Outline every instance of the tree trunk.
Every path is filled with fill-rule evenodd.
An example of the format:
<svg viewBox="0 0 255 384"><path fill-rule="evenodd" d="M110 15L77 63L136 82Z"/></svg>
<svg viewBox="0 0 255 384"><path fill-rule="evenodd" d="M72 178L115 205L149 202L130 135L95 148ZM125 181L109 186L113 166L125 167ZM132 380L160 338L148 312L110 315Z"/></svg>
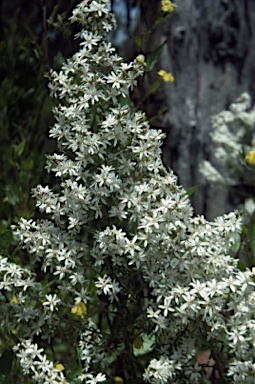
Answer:
<svg viewBox="0 0 255 384"><path fill-rule="evenodd" d="M179 177L179 182L187 189L198 184L202 185L194 194L192 200L195 214L205 214L207 219L211 220L218 215L233 209L228 197L222 191L207 185L205 180L199 172L198 167L199 162L204 159L214 161L213 149L209 135L211 128L210 116L227 108L244 91L249 92L253 98L255 94L254 81L255 45L255 0L175 0L177 7L170 17L156 27L154 31L147 33L148 29L153 23L161 8L161 1L155 0L148 5L146 0L140 2L140 9L137 36L145 32L144 43L146 54L155 50L162 42L167 41L156 68L145 77L144 85L147 89L158 77L157 72L160 68L172 73L175 79L174 84L163 83L156 92L146 99L142 107L146 112L149 118L157 114L166 105L169 110L156 120L156 125L164 129L168 133L163 152L163 160L165 165L172 168ZM141 95L137 94L133 96L138 100Z"/></svg>

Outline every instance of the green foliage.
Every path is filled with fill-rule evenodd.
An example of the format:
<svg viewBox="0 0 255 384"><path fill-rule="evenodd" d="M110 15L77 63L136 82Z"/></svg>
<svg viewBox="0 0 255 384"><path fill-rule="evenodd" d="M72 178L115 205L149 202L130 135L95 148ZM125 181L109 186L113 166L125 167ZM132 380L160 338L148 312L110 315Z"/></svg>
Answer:
<svg viewBox="0 0 255 384"><path fill-rule="evenodd" d="M197 185L193 187L192 187L186 191L186 194L189 196L191 196L200 186L201 185Z"/></svg>
<svg viewBox="0 0 255 384"><path fill-rule="evenodd" d="M45 70L45 62L43 54L43 47L39 48L34 44L28 32L32 33L28 24L20 30L19 20L20 10L17 10L10 22L10 28L5 28L3 32L3 38L0 44L0 52L1 60L0 69L2 77L0 92L0 122L1 126L0 137L0 212L0 231L5 230L13 219L20 211L28 217L32 217L34 213L34 207L29 197L31 188L41 180L44 162L44 154L46 150L46 139L48 126L52 121L51 109L53 104L46 91L43 87L43 74Z"/></svg>
<svg viewBox="0 0 255 384"><path fill-rule="evenodd" d="M19 265L29 258L14 241L10 227L16 217L32 218L36 215L35 207L31 197L31 188L39 183L43 184L51 182L51 177L44 172L45 153L54 151L56 147L55 141L47 139L49 126L53 123L53 115L51 111L55 104L48 94L46 82L44 76L47 66L47 57L46 50L49 33L41 44L33 31L35 19L28 16L23 24L24 9L17 9L14 15L10 17L8 12L2 12L1 17L2 26L0 42L0 138L0 253ZM0 327L0 384L31 384L31 379L23 376L18 363L10 350L19 339L15 339L15 332L9 336L3 327ZM60 67L64 57L59 51L53 64L56 68ZM34 4L32 13L34 17L37 4ZM52 20L56 15L51 14ZM65 34L69 35L66 27ZM58 11L56 6L53 11Z"/></svg>
<svg viewBox="0 0 255 384"><path fill-rule="evenodd" d="M138 37L130 35L130 36L135 42L137 46L141 49L142 49L142 47L143 33L140 40Z"/></svg>
<svg viewBox="0 0 255 384"><path fill-rule="evenodd" d="M5 232L1 233L0 234L0 253L2 254L6 254L6 251L7 253L12 242L12 234L11 229L7 229Z"/></svg>
<svg viewBox="0 0 255 384"><path fill-rule="evenodd" d="M146 66L145 71L148 72L152 70L157 62L158 62L160 56L162 52L167 41L166 41L162 43L156 50L149 54L146 58Z"/></svg>
<svg viewBox="0 0 255 384"><path fill-rule="evenodd" d="M157 88L161 85L162 81L158 80L146 91L146 92L143 98L143 101L151 94L156 91Z"/></svg>

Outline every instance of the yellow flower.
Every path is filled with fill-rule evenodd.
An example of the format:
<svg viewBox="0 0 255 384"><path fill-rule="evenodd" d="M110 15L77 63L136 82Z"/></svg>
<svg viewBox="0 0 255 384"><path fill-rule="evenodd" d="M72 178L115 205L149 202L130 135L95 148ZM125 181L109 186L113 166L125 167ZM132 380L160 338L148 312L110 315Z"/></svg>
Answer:
<svg viewBox="0 0 255 384"><path fill-rule="evenodd" d="M62 364L58 362L54 364L54 367L60 371L60 372L64 370L65 369L63 365L64 364Z"/></svg>
<svg viewBox="0 0 255 384"><path fill-rule="evenodd" d="M145 56L143 54L139 54L136 58L137 61L141 63L145 66L147 65L145 61Z"/></svg>
<svg viewBox="0 0 255 384"><path fill-rule="evenodd" d="M82 302L79 302L77 303L72 307L71 312L73 314L77 314L75 315L81 316L82 314L86 315L87 313L87 309L86 305Z"/></svg>
<svg viewBox="0 0 255 384"><path fill-rule="evenodd" d="M249 155L246 156L245 159L247 162L248 163L252 165L255 165L255 151L250 151Z"/></svg>
<svg viewBox="0 0 255 384"><path fill-rule="evenodd" d="M172 74L170 73L165 72L167 71L161 70L158 73L163 79L164 82L168 82L172 83L174 80L174 78Z"/></svg>
<svg viewBox="0 0 255 384"><path fill-rule="evenodd" d="M162 0L162 8L161 8L163 12L165 12L172 13L174 9L174 7L176 7L175 3L174 5L170 0Z"/></svg>
<svg viewBox="0 0 255 384"><path fill-rule="evenodd" d="M19 304L18 303L18 301L16 297L17 296L13 296L10 302L11 303Z"/></svg>

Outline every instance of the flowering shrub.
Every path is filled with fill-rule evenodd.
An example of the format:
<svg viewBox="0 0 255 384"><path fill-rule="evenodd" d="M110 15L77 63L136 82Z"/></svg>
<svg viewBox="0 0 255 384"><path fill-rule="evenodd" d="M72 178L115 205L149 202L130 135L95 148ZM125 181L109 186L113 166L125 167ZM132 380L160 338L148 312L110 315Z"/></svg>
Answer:
<svg viewBox="0 0 255 384"><path fill-rule="evenodd" d="M93 383L106 382L190 383L201 381L206 364L200 364L197 359L198 351L209 350L213 359L212 379L224 383L254 383L255 375L255 310L254 273L248 269L242 272L237 267L237 260L227 254L235 235L241 232L241 219L238 213L232 212L209 223L202 216L193 217L187 191L177 184L177 179L173 172L165 169L161 160L162 132L150 128L145 114L125 104L138 76L143 74L144 62L137 60L126 65L107 40L107 34L115 25L114 17L110 12L108 0L89 1L83 0L73 12L71 22L78 21L84 27L76 37L81 38L80 50L64 63L60 73L51 72L50 92L62 101L54 111L56 122L49 134L58 140L59 153L48 156L46 169L50 172L54 172L59 183L58 191L39 185L33 191L36 203L44 218L36 222L22 218L13 229L34 263L24 267L7 258L0 258L1 288L1 325L14 344L13 348L25 376L29 375L35 383ZM54 357L62 343L69 346L59 365ZM70 363L69 352L76 364Z"/></svg>

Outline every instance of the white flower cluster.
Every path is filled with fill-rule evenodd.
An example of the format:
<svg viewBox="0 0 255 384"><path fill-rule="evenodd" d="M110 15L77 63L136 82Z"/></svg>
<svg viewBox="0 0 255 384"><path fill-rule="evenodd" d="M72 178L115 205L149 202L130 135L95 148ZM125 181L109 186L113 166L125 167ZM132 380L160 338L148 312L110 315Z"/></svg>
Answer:
<svg viewBox="0 0 255 384"><path fill-rule="evenodd" d="M229 111L223 111L212 117L212 127L213 129L210 135L215 148L215 156L221 167L221 173L208 161L202 161L199 167L201 171L208 180L214 184L221 186L234 186L240 184L240 180L243 180L243 176L245 170L241 156L243 154L244 156L249 154L249 152L255 148L255 106L251 109L251 97L246 93L242 93L235 103L231 104Z"/></svg>
<svg viewBox="0 0 255 384"><path fill-rule="evenodd" d="M90 319L88 321L87 330L81 334L79 343L80 351L80 356L81 360L85 362L84 368L84 372L87 372L92 364L99 364L101 369L105 369L107 362L109 358L107 351L104 350L102 341L103 337L95 323ZM85 373L83 377L86 378L92 375Z"/></svg>
<svg viewBox="0 0 255 384"><path fill-rule="evenodd" d="M27 339L18 344L13 348L17 355L20 359L20 364L25 374L33 374L32 378L35 383L56 384L68 384L62 372L58 368L54 367L53 362L48 360L46 355L42 353L44 352L43 348L38 349L38 345L31 342L31 340Z"/></svg>
<svg viewBox="0 0 255 384"><path fill-rule="evenodd" d="M126 65L106 39L106 33L115 25L108 0L83 0L74 11L72 21L79 21L84 27L77 37L81 38L80 50L64 64L60 73L51 72L51 93L63 100L55 110L56 122L49 134L58 140L60 153L48 156L47 169L59 177L61 189L57 192L39 185L33 191L40 211L52 217L35 222L21 218L15 228L15 234L48 279L48 284L39 285L37 306L31 298L36 286L33 280L22 280L23 269L10 263L1 257L0 271L4 272L1 289L9 293L14 285L14 294L21 298L26 294L31 302L23 309L39 311L42 316L33 317L33 331L29 321L21 316L18 304L14 306L13 320L9 320L13 329L19 321L24 338L41 332L44 339L50 339L58 329L74 302L88 304L88 316L83 312L78 330L70 321L70 336L78 341L83 371L78 378L92 384L106 380L107 375L114 376L114 360L118 360L124 374L132 378L134 384L139 382L137 372L140 365L132 354L128 337L133 334L134 326L141 327L142 332L155 335L155 347L150 353L148 366L144 368L143 379L153 384L173 383L178 384L199 380L204 371L196 358L197 350L210 349L215 361L215 370L224 383L254 383L255 373L253 360L255 355L255 298L253 273L248 270L242 272L237 269L237 260L227 254L236 233L240 233L242 221L237 212L216 219L213 223L207 222L203 216L194 217L186 191L178 185L176 175L164 168L161 159L161 147L163 135L160 131L151 129L145 115L125 105L129 91L136 83L136 77L143 73L144 64L136 60ZM25 374L31 371L35 382L40 380L46 383L66 383L63 374L57 371L31 340L24 340L14 348ZM98 326L89 317L99 312Z"/></svg>

